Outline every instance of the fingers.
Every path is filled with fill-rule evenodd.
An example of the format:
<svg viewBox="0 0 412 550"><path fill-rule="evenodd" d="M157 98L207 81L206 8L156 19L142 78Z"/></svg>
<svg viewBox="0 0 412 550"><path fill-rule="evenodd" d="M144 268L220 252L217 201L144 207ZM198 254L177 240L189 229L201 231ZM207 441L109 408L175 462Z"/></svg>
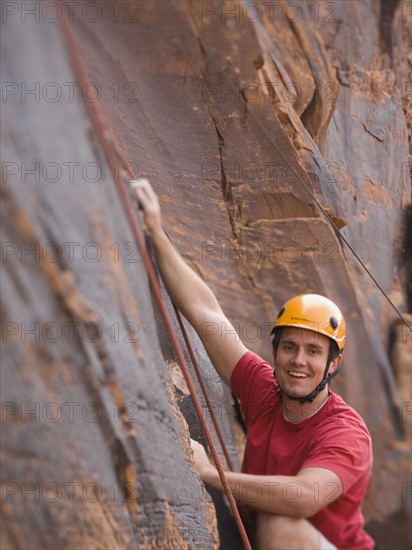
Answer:
<svg viewBox="0 0 412 550"><path fill-rule="evenodd" d="M145 210L154 205L158 206L158 198L151 185L148 179L143 178L138 180L131 180L130 183L135 190L138 201Z"/></svg>
<svg viewBox="0 0 412 550"><path fill-rule="evenodd" d="M199 443L191 438L190 440L192 449L199 448L199 446L202 446Z"/></svg>
<svg viewBox="0 0 412 550"><path fill-rule="evenodd" d="M135 189L137 202L142 212L144 229L154 236L154 233L160 233L160 229L162 228L160 203L157 196L148 179L143 178L138 180L130 180L130 185Z"/></svg>
<svg viewBox="0 0 412 550"><path fill-rule="evenodd" d="M151 185L148 179L144 178L140 178L142 179L134 180L130 180L129 182L132 186L133 187L137 188L138 187L150 187L151 189Z"/></svg>
<svg viewBox="0 0 412 550"><path fill-rule="evenodd" d="M204 447L198 442L192 439L190 441L191 444L191 448L194 454L194 458L195 462L199 461L203 456L207 456Z"/></svg>
<svg viewBox="0 0 412 550"><path fill-rule="evenodd" d="M131 180L130 183L132 187L136 190L136 196L138 201L141 205L143 207L147 206L151 191L154 195L154 192L150 183L147 179L140 179L138 180Z"/></svg>
<svg viewBox="0 0 412 550"><path fill-rule="evenodd" d="M211 465L208 457L204 447L199 443L192 439L190 440L193 453L193 460L195 469L199 474L202 480L208 475L208 472L215 470Z"/></svg>
<svg viewBox="0 0 412 550"><path fill-rule="evenodd" d="M156 197L156 195L151 184L150 183L148 179L144 178L136 180L130 180L130 184L135 188L137 192L141 192L146 194L148 197L152 198L152 199Z"/></svg>

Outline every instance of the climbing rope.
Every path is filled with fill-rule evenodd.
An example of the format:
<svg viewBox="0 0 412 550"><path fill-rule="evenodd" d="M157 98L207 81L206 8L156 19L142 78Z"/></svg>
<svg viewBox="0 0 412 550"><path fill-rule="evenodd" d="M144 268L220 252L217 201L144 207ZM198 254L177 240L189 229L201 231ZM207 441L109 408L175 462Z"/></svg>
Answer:
<svg viewBox="0 0 412 550"><path fill-rule="evenodd" d="M175 305L173 305L178 322L181 330L195 371L204 397L217 435L221 444L222 448L229 470L233 471L233 465L225 444L220 428L213 410L213 407L211 403L205 386L195 357L184 325L179 311Z"/></svg>
<svg viewBox="0 0 412 550"><path fill-rule="evenodd" d="M180 312L177 307L173 304L174 311L186 345L194 369L211 418L218 438L220 442L226 461L229 471L234 471L233 464L228 451L215 414L211 403L196 359L186 330ZM125 168L129 176L133 176L128 168L128 164L122 153L116 148L116 153L121 163ZM165 232L172 245L174 246L172 240L165 229Z"/></svg>
<svg viewBox="0 0 412 550"><path fill-rule="evenodd" d="M252 548L242 521L232 492L228 482L202 410L201 404L194 385L179 342L162 296L158 279L146 247L145 242L138 225L126 187L120 176L115 169L115 156L113 147L109 139L109 133L105 126L103 117L97 103L87 102L87 108L108 165L111 169L118 193L132 232L146 268L151 286L155 296L188 387L197 414L202 427L219 475L223 489L226 495L241 537L245 549L252 550ZM81 87L88 83L87 74L81 59L74 37L69 25L65 11L63 9L63 16L60 20L60 24L73 69ZM135 179L126 163L124 167L130 178Z"/></svg>

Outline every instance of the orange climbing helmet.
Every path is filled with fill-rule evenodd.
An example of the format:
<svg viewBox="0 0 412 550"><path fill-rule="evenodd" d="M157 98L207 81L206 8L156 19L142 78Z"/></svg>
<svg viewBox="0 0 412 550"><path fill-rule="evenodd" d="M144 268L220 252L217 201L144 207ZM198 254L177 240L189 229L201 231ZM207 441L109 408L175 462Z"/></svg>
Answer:
<svg viewBox="0 0 412 550"><path fill-rule="evenodd" d="M345 321L342 313L336 304L324 296L316 294L303 294L294 297L285 303L279 312L273 328L272 333L276 332L276 329L280 327L295 327L310 330L326 336L335 341L340 351L344 348L346 329Z"/></svg>

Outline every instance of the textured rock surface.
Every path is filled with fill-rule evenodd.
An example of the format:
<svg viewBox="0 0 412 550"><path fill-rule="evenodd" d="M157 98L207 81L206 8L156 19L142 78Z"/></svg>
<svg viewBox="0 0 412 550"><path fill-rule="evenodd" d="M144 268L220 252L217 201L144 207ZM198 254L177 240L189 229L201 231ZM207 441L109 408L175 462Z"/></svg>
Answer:
<svg viewBox="0 0 412 550"><path fill-rule="evenodd" d="M71 6L72 26L93 87L78 90L57 27L40 12L39 22L21 17L23 10L7 17L2 40L4 81L11 83L3 107L2 145L3 273L2 454L3 512L1 548L156 548L212 547L217 544L216 520L210 500L187 463L189 427L193 435L198 431L165 329L149 290L147 278L83 103L100 93L96 102L103 111L116 147L124 154L137 176L149 176L161 198L167 230L186 259L210 284L248 347L270 359L268 336L272 320L282 302L294 293L317 291L339 302L350 324L344 371L334 386L363 416L372 434L375 451L374 473L364 512L380 548L408 548L410 429L410 408L404 388L410 375L411 333L404 324L391 329L397 315L331 227L330 217L401 311L408 310L403 285L411 237L402 238L401 219L411 193L408 150L411 92L408 82L411 15L406 2L349 1L317 2L202 2L153 0L131 3L95 3L100 9ZM193 335L215 405L221 408L224 431L235 461L233 414L228 399ZM232 547L232 529L219 528L223 547ZM51 83L57 83L63 95L54 102ZM40 84L39 98L22 94Z"/></svg>

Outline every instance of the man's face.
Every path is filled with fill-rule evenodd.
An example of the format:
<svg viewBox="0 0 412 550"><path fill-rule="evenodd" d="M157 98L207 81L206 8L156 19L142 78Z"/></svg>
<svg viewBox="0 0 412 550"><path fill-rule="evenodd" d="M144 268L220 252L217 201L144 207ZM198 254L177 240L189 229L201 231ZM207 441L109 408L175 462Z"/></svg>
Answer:
<svg viewBox="0 0 412 550"><path fill-rule="evenodd" d="M292 397L302 397L310 393L322 380L329 353L330 345L330 339L325 336L309 330L292 327L283 329L275 359L275 376L278 383L283 390ZM335 360L332 365L329 372L333 372L337 365Z"/></svg>

